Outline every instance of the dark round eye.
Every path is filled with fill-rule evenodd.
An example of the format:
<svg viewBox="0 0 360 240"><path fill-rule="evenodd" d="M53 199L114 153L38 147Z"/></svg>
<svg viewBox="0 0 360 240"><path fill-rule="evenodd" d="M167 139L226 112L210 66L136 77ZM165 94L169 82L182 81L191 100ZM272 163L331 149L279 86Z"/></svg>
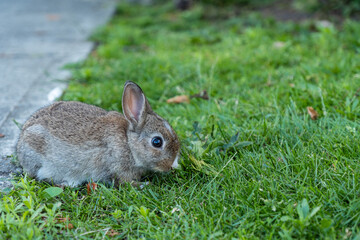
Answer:
<svg viewBox="0 0 360 240"><path fill-rule="evenodd" d="M162 146L163 142L162 138L157 136L153 138L152 138L151 142L154 147L159 148Z"/></svg>

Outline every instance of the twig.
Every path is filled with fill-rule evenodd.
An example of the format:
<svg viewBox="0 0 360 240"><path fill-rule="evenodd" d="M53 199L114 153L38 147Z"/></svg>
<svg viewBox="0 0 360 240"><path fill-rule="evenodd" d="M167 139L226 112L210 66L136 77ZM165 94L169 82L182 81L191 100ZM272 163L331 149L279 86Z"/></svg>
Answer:
<svg viewBox="0 0 360 240"><path fill-rule="evenodd" d="M102 229L91 231L84 233L80 234L80 236L86 235L92 233L103 231L107 231L106 232L110 230L110 228L104 228L106 229Z"/></svg>
<svg viewBox="0 0 360 240"><path fill-rule="evenodd" d="M104 240L106 235L110 229L111 228L107 228L107 229L104 234L102 240Z"/></svg>
<svg viewBox="0 0 360 240"><path fill-rule="evenodd" d="M228 161L216 175L216 176L207 184L206 189L217 177L225 168L233 159L237 154L237 151Z"/></svg>
<svg viewBox="0 0 360 240"><path fill-rule="evenodd" d="M223 211L217 222L217 223L214 229L218 229L216 228L218 227L222 217L227 209L226 207L223 207Z"/></svg>
<svg viewBox="0 0 360 240"><path fill-rule="evenodd" d="M197 94L191 95L190 98L200 98L205 100L209 100L209 98L208 94L206 90L203 90L203 91Z"/></svg>

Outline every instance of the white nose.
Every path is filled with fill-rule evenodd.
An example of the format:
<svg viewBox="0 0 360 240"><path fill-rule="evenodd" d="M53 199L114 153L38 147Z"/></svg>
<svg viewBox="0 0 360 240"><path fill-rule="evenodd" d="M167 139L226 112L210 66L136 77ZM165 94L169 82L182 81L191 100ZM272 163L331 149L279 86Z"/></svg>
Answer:
<svg viewBox="0 0 360 240"><path fill-rule="evenodd" d="M178 156L177 156L174 161L171 167L174 168L178 168L179 164L178 163Z"/></svg>

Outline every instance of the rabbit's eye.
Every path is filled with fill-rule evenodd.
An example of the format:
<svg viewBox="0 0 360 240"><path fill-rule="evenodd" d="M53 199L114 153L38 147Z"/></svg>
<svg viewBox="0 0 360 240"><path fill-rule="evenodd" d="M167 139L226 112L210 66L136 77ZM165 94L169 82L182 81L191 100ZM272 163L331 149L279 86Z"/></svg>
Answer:
<svg viewBox="0 0 360 240"><path fill-rule="evenodd" d="M152 138L151 142L154 147L159 148L162 146L163 142L163 141L161 137L155 137L153 138Z"/></svg>

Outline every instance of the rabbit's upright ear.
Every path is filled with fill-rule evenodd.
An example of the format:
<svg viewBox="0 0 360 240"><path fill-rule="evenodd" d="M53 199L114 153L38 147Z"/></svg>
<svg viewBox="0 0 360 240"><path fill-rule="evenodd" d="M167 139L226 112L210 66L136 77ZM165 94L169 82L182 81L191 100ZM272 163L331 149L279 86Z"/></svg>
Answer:
<svg viewBox="0 0 360 240"><path fill-rule="evenodd" d="M122 99L122 103L123 113L126 118L129 122L132 130L136 130L142 127L145 122L148 113L152 111L152 110L141 88L136 84L128 80L125 84Z"/></svg>

